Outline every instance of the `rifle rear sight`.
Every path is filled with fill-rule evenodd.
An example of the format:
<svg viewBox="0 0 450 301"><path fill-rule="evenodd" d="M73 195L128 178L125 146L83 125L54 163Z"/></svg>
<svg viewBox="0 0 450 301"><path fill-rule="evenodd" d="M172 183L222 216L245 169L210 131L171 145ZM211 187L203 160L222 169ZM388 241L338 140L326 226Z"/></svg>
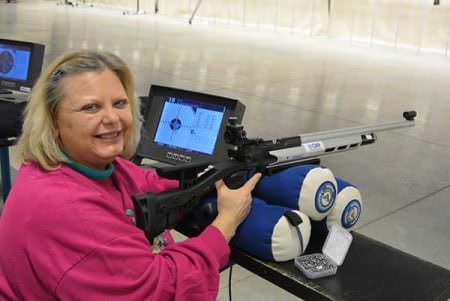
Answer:
<svg viewBox="0 0 450 301"><path fill-rule="evenodd" d="M225 132L223 137L224 137L225 142L233 147L228 149L228 154L230 158L233 158L241 162L246 162L252 164L259 162L255 165L266 165L277 161L276 157L272 156L269 151L273 151L291 147L298 147L302 145L300 136L288 137L274 140L265 140L261 138L247 138L246 132L243 126L238 123L236 117L229 117Z"/></svg>
<svg viewBox="0 0 450 301"><path fill-rule="evenodd" d="M236 117L229 117L228 119L228 123L227 123L224 135L224 139L226 143L237 147L242 146L245 142L246 138L247 140L246 132L241 124L239 124Z"/></svg>

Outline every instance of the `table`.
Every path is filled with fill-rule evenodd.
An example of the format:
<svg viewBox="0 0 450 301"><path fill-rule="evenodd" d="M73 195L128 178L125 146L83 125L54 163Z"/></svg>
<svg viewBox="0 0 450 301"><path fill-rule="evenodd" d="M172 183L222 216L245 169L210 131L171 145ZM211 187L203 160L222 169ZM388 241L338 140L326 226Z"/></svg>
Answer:
<svg viewBox="0 0 450 301"><path fill-rule="evenodd" d="M345 301L385 301L394 300L423 301L431 300L436 301L448 301L450 297L450 271L384 244L358 233L353 232L353 242L342 266L338 268L337 275L318 279L308 279L295 267L293 261L279 263L262 261L236 247L232 247L232 261L285 290L305 300L320 301ZM313 233L312 239L307 249L308 253L320 252L325 237Z"/></svg>

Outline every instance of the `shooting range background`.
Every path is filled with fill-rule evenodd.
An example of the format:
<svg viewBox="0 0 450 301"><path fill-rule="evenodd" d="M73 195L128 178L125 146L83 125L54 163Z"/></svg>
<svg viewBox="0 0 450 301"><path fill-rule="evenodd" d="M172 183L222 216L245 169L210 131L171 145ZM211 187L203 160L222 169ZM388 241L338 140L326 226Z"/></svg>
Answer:
<svg viewBox="0 0 450 301"><path fill-rule="evenodd" d="M379 134L377 144L324 159L323 163L336 174L359 187L362 193L365 209L357 231L424 259L449 269L450 230L450 123L448 119L450 111L450 59L447 52L450 21L450 2L442 0L440 5L434 6L432 1L333 1L329 16L327 1L244 1L204 0L192 25L186 24L196 1L160 1L160 13L155 16L152 12L154 1L143 1L140 14L134 15L136 1L105 1L101 2L79 1L77 7L58 5L56 1L19 1L15 4L0 3L0 38L36 41L46 45L45 64L70 49L95 49L111 51L123 57L131 66L136 76L138 95L147 95L151 83L239 98L247 107L244 123L250 137L258 136L266 138L286 137L305 133L401 119L403 110L415 109L419 113L416 127ZM237 267L233 279L233 294L237 300L298 300L247 271ZM227 300L227 273L223 273L220 300ZM14 172L19 166L13 163Z"/></svg>
<svg viewBox="0 0 450 301"><path fill-rule="evenodd" d="M417 51L425 50L443 53L447 52L450 26L450 1L446 0L439 1L439 5L434 5L435 0L278 0L161 0L157 1L133 0L101 0L97 1L72 1L76 4L115 9L120 9L124 11L134 13L138 10L142 13L153 13L157 4L159 15L165 16L185 22L190 19L196 6L200 1L200 6L194 17L194 23L202 23L240 27L247 27L267 32L287 31L298 36L323 37L342 40L357 41L394 47L416 48Z"/></svg>

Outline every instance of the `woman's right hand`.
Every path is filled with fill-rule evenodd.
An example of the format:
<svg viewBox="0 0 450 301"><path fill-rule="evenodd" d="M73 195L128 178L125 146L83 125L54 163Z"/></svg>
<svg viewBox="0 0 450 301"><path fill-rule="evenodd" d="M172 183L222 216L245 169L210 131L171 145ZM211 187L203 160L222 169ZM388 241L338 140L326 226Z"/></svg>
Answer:
<svg viewBox="0 0 450 301"><path fill-rule="evenodd" d="M237 227L247 216L250 211L252 198L251 193L262 175L258 172L242 186L238 189L231 189L227 187L225 183L221 180L215 183L217 191L217 200L218 214L212 225L218 228L223 234L228 241L233 237Z"/></svg>

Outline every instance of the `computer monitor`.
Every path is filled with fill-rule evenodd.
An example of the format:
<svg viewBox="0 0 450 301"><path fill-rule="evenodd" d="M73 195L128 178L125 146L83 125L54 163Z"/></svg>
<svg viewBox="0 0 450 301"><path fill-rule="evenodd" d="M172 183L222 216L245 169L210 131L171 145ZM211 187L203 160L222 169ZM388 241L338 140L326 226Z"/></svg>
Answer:
<svg viewBox="0 0 450 301"><path fill-rule="evenodd" d="M209 162L217 161L227 157L227 147L223 137L226 125L229 117L235 117L241 123L245 107L239 100L167 87L153 85L150 90L149 97L145 105L144 120L140 143L137 152L137 156L171 164Z"/></svg>
<svg viewBox="0 0 450 301"><path fill-rule="evenodd" d="M9 90L29 93L30 92L42 69L43 60L45 45L29 42L0 39L0 90Z"/></svg>

